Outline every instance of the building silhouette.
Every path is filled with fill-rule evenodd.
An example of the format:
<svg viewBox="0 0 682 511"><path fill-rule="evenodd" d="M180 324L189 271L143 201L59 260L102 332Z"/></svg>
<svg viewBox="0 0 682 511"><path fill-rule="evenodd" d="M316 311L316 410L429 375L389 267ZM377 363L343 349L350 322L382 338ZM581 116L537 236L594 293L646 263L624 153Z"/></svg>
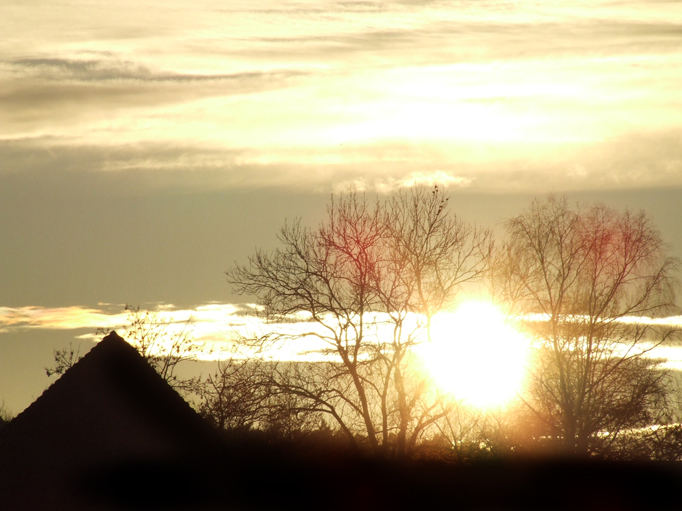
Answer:
<svg viewBox="0 0 682 511"><path fill-rule="evenodd" d="M97 504L97 494L116 493L116 488L109 488L106 479L128 467L163 466L202 455L217 444L217 434L156 372L135 349L113 331L58 379L33 403L0 430L0 493L5 504L14 503L17 509L91 508ZM137 495L144 493L145 487L156 482L148 481L120 481L126 488L138 486L141 490L132 492Z"/></svg>

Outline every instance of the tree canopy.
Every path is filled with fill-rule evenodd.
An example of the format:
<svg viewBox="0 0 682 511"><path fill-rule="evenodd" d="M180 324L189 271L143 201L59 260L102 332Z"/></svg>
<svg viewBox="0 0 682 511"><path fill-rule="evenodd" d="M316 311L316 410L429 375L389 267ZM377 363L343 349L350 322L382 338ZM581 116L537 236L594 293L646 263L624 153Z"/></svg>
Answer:
<svg viewBox="0 0 682 511"><path fill-rule="evenodd" d="M427 339L431 316L455 298L465 283L481 279L487 269L492 247L491 233L464 223L451 212L441 190L435 188L430 191L417 189L389 198L370 201L365 196L350 194L332 199L324 222L316 228L303 227L300 222L286 223L279 235L280 247L271 252L257 252L245 265L237 266L226 275L240 293L256 296L268 316L280 318L302 313L312 326L305 334L316 338L328 361L313 366L280 366L270 373L269 387L296 397L295 409L326 416L353 441L362 441L375 451L404 453L414 447L420 437L443 413L441 400L426 391L425 379L409 365L410 347ZM421 319L415 323L408 319L415 314Z"/></svg>
<svg viewBox="0 0 682 511"><path fill-rule="evenodd" d="M657 325L648 319L674 312L674 274L677 262L666 255L661 237L644 213L619 212L604 206L574 208L564 199L550 198L544 201L535 200L526 211L507 222L507 242L501 248L492 267L499 298L514 308L515 313L536 317L527 323L540 343L532 374L532 386L527 405L541 424L542 434L557 439L566 450L579 453L603 451L624 431L643 427L666 420L662 413L667 392L664 372L657 370L655 361L645 357L648 352L677 332L676 328Z"/></svg>

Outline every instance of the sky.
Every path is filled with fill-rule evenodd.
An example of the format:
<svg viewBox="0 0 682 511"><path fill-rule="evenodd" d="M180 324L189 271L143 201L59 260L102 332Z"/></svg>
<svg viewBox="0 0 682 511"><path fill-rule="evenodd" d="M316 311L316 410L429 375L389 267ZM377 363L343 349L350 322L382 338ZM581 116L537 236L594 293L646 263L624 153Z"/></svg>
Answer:
<svg viewBox="0 0 682 511"><path fill-rule="evenodd" d="M682 2L674 1L332 1L126 1L71 0L44 2L33 1L0 3L0 294L0 400L16 411L45 386L41 368L48 363L53 349L110 322L126 303L170 307L200 314L201 307L227 307L242 300L225 283L223 272L259 247L274 247L276 231L286 218L300 217L312 224L321 218L331 193L353 189L384 194L406 186L441 184L451 193L453 210L465 219L494 227L522 210L534 196L562 192L572 199L646 210L667 240L672 255L682 256L682 115Z"/></svg>

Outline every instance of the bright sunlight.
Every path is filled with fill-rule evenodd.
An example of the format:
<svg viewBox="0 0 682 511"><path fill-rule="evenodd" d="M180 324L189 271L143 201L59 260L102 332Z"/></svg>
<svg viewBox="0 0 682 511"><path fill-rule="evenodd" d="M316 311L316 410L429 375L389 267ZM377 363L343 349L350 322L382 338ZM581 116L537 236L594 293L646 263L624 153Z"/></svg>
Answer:
<svg viewBox="0 0 682 511"><path fill-rule="evenodd" d="M472 301L463 304L453 312L442 312L435 315L432 324L432 340L420 348L419 353L426 370L441 389L472 406L483 409L502 407L513 399L522 388L526 371L529 347L529 340L509 324L501 311L490 302Z"/></svg>

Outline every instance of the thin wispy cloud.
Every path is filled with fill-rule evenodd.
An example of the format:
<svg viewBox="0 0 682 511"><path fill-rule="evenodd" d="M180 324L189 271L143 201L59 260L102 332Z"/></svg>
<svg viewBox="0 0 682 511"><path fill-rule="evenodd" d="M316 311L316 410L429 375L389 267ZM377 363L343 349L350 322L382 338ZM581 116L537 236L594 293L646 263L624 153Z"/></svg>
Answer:
<svg viewBox="0 0 682 511"><path fill-rule="evenodd" d="M204 82L208 81L235 82L242 82L244 87L257 87L256 79L274 81L280 78L303 75L304 73L293 70L289 71L260 71L226 74L197 74L156 71L144 66L128 61L86 60L51 58L25 58L8 62L9 66L16 68L23 74L22 78L38 78L51 81L80 81L87 82L110 81L137 81L157 83L170 82ZM20 71L29 71L24 73Z"/></svg>
<svg viewBox="0 0 682 511"><path fill-rule="evenodd" d="M177 335L183 335L195 347L190 356L205 361L256 356L272 360L319 360L325 358L317 340L310 332L325 333L318 325L298 321L296 316L281 323L271 322L261 315L259 306L248 304L205 304L189 309L178 308L167 304L160 304L149 310L141 310L145 328L160 334L158 349L166 349ZM134 344L140 340L127 336L127 328L131 322L131 315L120 306L105 304L99 307L83 307L75 306L50 308L37 306L11 307L0 307L0 334L10 334L25 330L58 330L73 331L73 338L97 343L102 339L102 331L115 330ZM249 340L265 336L273 336L273 340L257 351L249 344Z"/></svg>
<svg viewBox="0 0 682 511"><path fill-rule="evenodd" d="M111 328L121 324L124 320L124 314L116 313L102 309L76 306L58 307L51 308L36 306L26 306L22 307L0 307L0 332L6 332L19 329L40 329L73 330L83 328Z"/></svg>
<svg viewBox="0 0 682 511"><path fill-rule="evenodd" d="M196 348L193 356L201 360L219 360L234 357L256 356L276 360L322 360L324 356L317 335L325 336L326 331L318 325L307 321L305 317L294 316L283 322L271 322L261 314L261 308L252 304L227 304L213 303L196 306L190 309L175 307L169 304L159 304L149 310L154 314L148 317L147 328L155 328L162 333L162 339L170 342L175 335L186 335ZM101 339L103 330L116 330L124 337L131 318L121 305L103 304L97 307L42 307L38 306L10 307L0 307L0 335L25 330L74 330L74 338L97 342ZM664 367L677 369L682 366L682 347L667 344L653 349L647 356L664 359ZM682 325L682 315L661 318L624 318L625 322L670 326ZM247 340L266 336L274 336L272 341L265 344L265 349L254 352ZM381 338L382 318L368 318L368 324L375 324L377 339ZM419 329L413 317L406 322L406 328ZM540 317L531 319L544 320Z"/></svg>

